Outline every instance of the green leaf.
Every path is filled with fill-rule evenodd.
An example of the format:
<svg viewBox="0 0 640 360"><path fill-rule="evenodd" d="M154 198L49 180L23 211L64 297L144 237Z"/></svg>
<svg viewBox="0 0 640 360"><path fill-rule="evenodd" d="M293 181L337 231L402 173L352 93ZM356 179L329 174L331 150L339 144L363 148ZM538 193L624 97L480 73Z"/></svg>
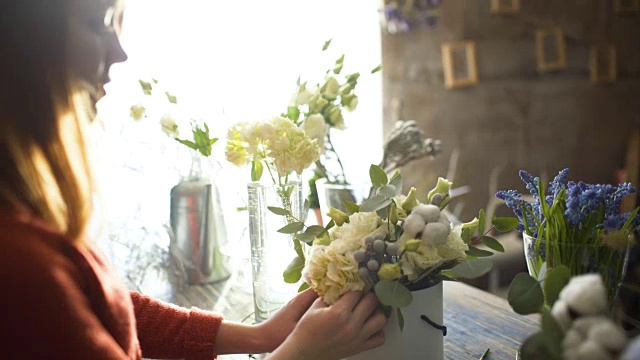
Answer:
<svg viewBox="0 0 640 360"><path fill-rule="evenodd" d="M555 303L559 296L560 291L567 285L571 277L571 273L569 268L565 265L561 265L550 269L547 272L546 278L544 282L544 290L545 300L546 304L550 307Z"/></svg>
<svg viewBox="0 0 640 360"><path fill-rule="evenodd" d="M378 189L377 194L388 198L392 198L396 195L396 190L395 186L388 184L383 186Z"/></svg>
<svg viewBox="0 0 640 360"><path fill-rule="evenodd" d="M310 243L314 241L316 238L316 236L305 232L306 233L298 233L294 235L294 238L301 241L306 243Z"/></svg>
<svg viewBox="0 0 640 360"><path fill-rule="evenodd" d="M562 342L564 335L563 331L555 319L552 315L549 310L543 308L542 317L542 331L544 342L547 348L552 355L554 355L554 358L559 358L562 352Z"/></svg>
<svg viewBox="0 0 640 360"><path fill-rule="evenodd" d="M470 230L469 228L462 228L461 231L461 237L466 244L469 244L471 239L471 235Z"/></svg>
<svg viewBox="0 0 640 360"><path fill-rule="evenodd" d="M268 206L267 209L273 213L277 215L280 215L285 216L290 214L289 210L283 208L271 206Z"/></svg>
<svg viewBox="0 0 640 360"><path fill-rule="evenodd" d="M395 310L397 310L398 323L400 331L401 332L403 331L404 325L405 323L403 315L401 310L399 307Z"/></svg>
<svg viewBox="0 0 640 360"><path fill-rule="evenodd" d="M287 113L285 117L286 117L294 121L294 124L299 119L300 115L300 111L298 107L296 106L289 106L287 110Z"/></svg>
<svg viewBox="0 0 640 360"><path fill-rule="evenodd" d="M387 184L388 182L388 178L386 172L379 166L375 165L371 165L370 168L369 172L371 181L373 185L373 186L378 187L378 188Z"/></svg>
<svg viewBox="0 0 640 360"><path fill-rule="evenodd" d="M325 228L319 225L311 225L313 226L309 226L305 232L310 234L317 235L325 231Z"/></svg>
<svg viewBox="0 0 640 360"><path fill-rule="evenodd" d="M300 221L304 223L306 220L309 213L310 205L310 203L308 199L306 197L303 204L303 208L302 215Z"/></svg>
<svg viewBox="0 0 640 360"><path fill-rule="evenodd" d="M304 282L303 282L298 289L298 292L301 292L311 287L310 286L308 283Z"/></svg>
<svg viewBox="0 0 640 360"><path fill-rule="evenodd" d="M383 67L381 63L380 65L379 65L373 69L371 70L371 74L373 74L377 72L382 70Z"/></svg>
<svg viewBox="0 0 640 360"><path fill-rule="evenodd" d="M349 201L344 201L345 210L346 210L349 215L359 212L360 208L360 205L354 203Z"/></svg>
<svg viewBox="0 0 640 360"><path fill-rule="evenodd" d="M486 217L484 209L480 209L478 219L478 234L481 236L485 235L484 234L486 219ZM500 251L503 252L503 251L504 250Z"/></svg>
<svg viewBox="0 0 640 360"><path fill-rule="evenodd" d="M471 245L468 245L469 249L466 253L469 255L476 257L486 257L491 256L494 254L492 252L485 250L483 250Z"/></svg>
<svg viewBox="0 0 640 360"><path fill-rule="evenodd" d="M254 160L253 162L252 160L251 175L251 180L254 181L259 181L263 173L263 165L261 161Z"/></svg>
<svg viewBox="0 0 640 360"><path fill-rule="evenodd" d="M198 147L194 142L187 140L180 139L176 138L175 140L180 143L192 149L197 150L198 150Z"/></svg>
<svg viewBox="0 0 640 360"><path fill-rule="evenodd" d="M396 189L396 193L395 191L394 197L399 195L402 191L403 185L403 179L399 171L397 170L396 170L389 181L389 185L393 185Z"/></svg>
<svg viewBox="0 0 640 360"><path fill-rule="evenodd" d="M389 205L392 200L380 195L376 195L364 201L360 207L359 212L371 212L376 211L385 207Z"/></svg>
<svg viewBox="0 0 640 360"><path fill-rule="evenodd" d="M526 273L520 273L515 276L510 285L508 296L508 302L516 313L523 315L527 315L540 312L544 302L543 292L539 282L528 274Z"/></svg>
<svg viewBox="0 0 640 360"><path fill-rule="evenodd" d="M322 48L322 51L324 51L328 49L330 44L332 40L333 39L330 39L326 41L325 42Z"/></svg>
<svg viewBox="0 0 640 360"><path fill-rule="evenodd" d="M284 271L283 276L285 282L290 283L295 283L300 280L302 275L302 271L304 267L304 261L297 255L290 263Z"/></svg>
<svg viewBox="0 0 640 360"><path fill-rule="evenodd" d="M492 223L495 227L497 231L502 232L508 232L513 230L517 226L520 224L520 220L518 218L512 217L503 217L497 218L493 217Z"/></svg>
<svg viewBox="0 0 640 360"><path fill-rule="evenodd" d="M480 239L481 242L488 247L498 252L502 252L503 253L505 251L503 246L499 241L492 237L486 236L482 236Z"/></svg>
<svg viewBox="0 0 640 360"><path fill-rule="evenodd" d="M411 292L402 284L397 281L385 280L379 280L374 287L375 292L380 302L384 305L401 308L410 304L413 299Z"/></svg>
<svg viewBox="0 0 640 360"><path fill-rule="evenodd" d="M559 360L562 358L555 358L550 354L548 349L545 343L544 338L542 331L539 331L529 337L525 340L520 348L521 358L523 360Z"/></svg>
<svg viewBox="0 0 640 360"><path fill-rule="evenodd" d="M148 95L151 94L152 88L152 84L143 80L139 80L139 83L144 93Z"/></svg>
<svg viewBox="0 0 640 360"><path fill-rule="evenodd" d="M465 261L458 264L451 269L450 270L456 277L460 277L470 279L479 277L487 273L491 270L493 266L493 262L488 259L480 258Z"/></svg>
<svg viewBox="0 0 640 360"><path fill-rule="evenodd" d="M277 230L277 232L288 234L294 234L300 231L304 228L304 223L300 222L292 222Z"/></svg>

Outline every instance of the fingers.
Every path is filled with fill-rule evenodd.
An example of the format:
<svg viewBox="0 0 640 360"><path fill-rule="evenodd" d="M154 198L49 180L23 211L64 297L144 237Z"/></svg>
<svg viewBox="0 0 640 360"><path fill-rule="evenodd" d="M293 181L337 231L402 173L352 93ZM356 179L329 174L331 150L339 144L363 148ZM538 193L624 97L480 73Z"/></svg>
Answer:
<svg viewBox="0 0 640 360"><path fill-rule="evenodd" d="M363 296L361 300L356 304L354 311L354 319L362 319L363 324L366 321L377 307L379 302L374 292L369 292Z"/></svg>
<svg viewBox="0 0 640 360"><path fill-rule="evenodd" d="M362 291L350 291L345 293L342 297L338 299L333 306L338 309L343 310L351 313L359 302L363 295Z"/></svg>
<svg viewBox="0 0 640 360"><path fill-rule="evenodd" d="M298 294L290 301L289 305L292 309L292 315L297 318L300 318L314 303L318 298L317 293L312 289L308 289Z"/></svg>
<svg viewBox="0 0 640 360"><path fill-rule="evenodd" d="M366 340L364 343L364 347L363 351L372 349L383 345L385 341L385 335L383 331L382 330L377 332Z"/></svg>
<svg viewBox="0 0 640 360"><path fill-rule="evenodd" d="M382 311L376 310L366 321L363 325L362 329L362 333L364 338L368 338L379 332L383 330L388 320Z"/></svg>

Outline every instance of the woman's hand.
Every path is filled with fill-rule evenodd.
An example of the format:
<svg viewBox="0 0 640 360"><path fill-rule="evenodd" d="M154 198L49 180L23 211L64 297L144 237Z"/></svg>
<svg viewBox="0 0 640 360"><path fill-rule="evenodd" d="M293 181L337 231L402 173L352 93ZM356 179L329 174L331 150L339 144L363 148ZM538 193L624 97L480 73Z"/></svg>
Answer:
<svg viewBox="0 0 640 360"><path fill-rule="evenodd" d="M387 320L383 313L378 308L378 301L374 293L366 293L353 291L345 294L334 304L330 306L325 305L320 299L316 299L314 303L302 317L292 333L280 347L273 352L271 359L293 359L320 360L341 359L384 344L384 336L383 329Z"/></svg>
<svg viewBox="0 0 640 360"><path fill-rule="evenodd" d="M313 289L307 289L297 295L269 318L267 320L256 326L260 336L264 341L264 348L262 352L271 352L283 343L292 332L304 314L312 305L318 296Z"/></svg>

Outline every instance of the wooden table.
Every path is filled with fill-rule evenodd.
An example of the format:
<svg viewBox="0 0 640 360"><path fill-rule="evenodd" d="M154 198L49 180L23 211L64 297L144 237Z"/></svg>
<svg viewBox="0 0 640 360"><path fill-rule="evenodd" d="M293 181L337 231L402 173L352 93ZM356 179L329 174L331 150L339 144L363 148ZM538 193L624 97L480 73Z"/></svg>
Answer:
<svg viewBox="0 0 640 360"><path fill-rule="evenodd" d="M456 360L479 359L486 349L491 349L486 360L508 359L514 360L518 348L525 338L538 330L539 324L535 316L524 317L513 312L505 299L463 283L453 282L444 282L444 324L448 329L444 346L446 359ZM222 313L228 320L252 322L253 302L250 275L239 269L247 269L247 263L235 265L231 278L220 283L197 286L182 286L166 284L164 288L157 288L151 295L182 306L193 306ZM248 360L248 355L228 355L219 357L220 360Z"/></svg>

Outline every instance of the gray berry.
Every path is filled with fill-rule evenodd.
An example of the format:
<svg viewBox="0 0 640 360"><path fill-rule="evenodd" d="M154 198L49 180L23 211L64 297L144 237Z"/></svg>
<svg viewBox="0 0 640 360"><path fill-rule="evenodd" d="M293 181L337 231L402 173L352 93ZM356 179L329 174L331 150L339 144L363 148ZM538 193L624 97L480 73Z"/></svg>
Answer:
<svg viewBox="0 0 640 360"><path fill-rule="evenodd" d="M353 255L356 262L361 263L365 261L367 257L366 254L364 250L356 250Z"/></svg>
<svg viewBox="0 0 640 360"><path fill-rule="evenodd" d="M376 271L378 270L380 265L379 262L373 259L367 262L367 268L371 271Z"/></svg>
<svg viewBox="0 0 640 360"><path fill-rule="evenodd" d="M436 206L440 204L442 202L443 198L443 197L441 194L437 193L433 195L431 199L431 204L436 205Z"/></svg>
<svg viewBox="0 0 640 360"><path fill-rule="evenodd" d="M359 276L363 279L368 279L370 278L370 274L368 269L365 267L360 267L358 270L358 272Z"/></svg>
<svg viewBox="0 0 640 360"><path fill-rule="evenodd" d="M373 243L373 250L378 253L381 254L383 254L385 249L385 244L383 240L375 240Z"/></svg>
<svg viewBox="0 0 640 360"><path fill-rule="evenodd" d="M367 246L368 245L372 245L375 240L375 238L373 236L369 235L364 238L364 241Z"/></svg>
<svg viewBox="0 0 640 360"><path fill-rule="evenodd" d="M397 253L398 247L396 243L391 243L387 245L386 252L388 255L393 256L397 255Z"/></svg>

